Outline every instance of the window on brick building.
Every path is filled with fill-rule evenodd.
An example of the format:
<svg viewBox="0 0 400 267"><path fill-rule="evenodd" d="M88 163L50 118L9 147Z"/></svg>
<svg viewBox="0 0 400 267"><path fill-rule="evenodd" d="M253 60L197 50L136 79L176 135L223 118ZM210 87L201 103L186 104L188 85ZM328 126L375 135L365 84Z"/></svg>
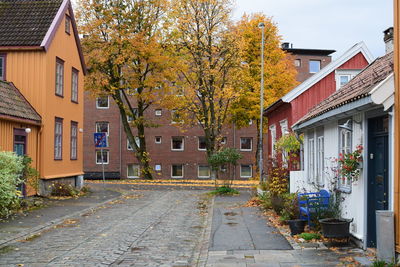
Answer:
<svg viewBox="0 0 400 267"><path fill-rule="evenodd" d="M243 178L251 178L252 176L252 165L250 165L242 164L240 168L240 177Z"/></svg>
<svg viewBox="0 0 400 267"><path fill-rule="evenodd" d="M139 178L140 176L140 166L137 164L128 164L127 167L127 177L130 178Z"/></svg>
<svg viewBox="0 0 400 267"><path fill-rule="evenodd" d="M205 165L199 165L198 168L198 178L210 178L210 170L209 166Z"/></svg>
<svg viewBox="0 0 400 267"><path fill-rule="evenodd" d="M107 96L100 96L102 97L97 97L96 100L96 108L99 109L108 109L109 107L109 97Z"/></svg>
<svg viewBox="0 0 400 267"><path fill-rule="evenodd" d="M156 117L157 116L161 116L162 114L162 109L156 109L155 112Z"/></svg>
<svg viewBox="0 0 400 267"><path fill-rule="evenodd" d="M183 164L175 164L171 166L171 177L174 178L183 178L184 169Z"/></svg>
<svg viewBox="0 0 400 267"><path fill-rule="evenodd" d="M240 150L243 151L251 151L252 149L252 138L247 137L244 137L240 138Z"/></svg>
<svg viewBox="0 0 400 267"><path fill-rule="evenodd" d="M162 168L161 164L155 164L154 170L157 172L161 172Z"/></svg>
<svg viewBox="0 0 400 267"><path fill-rule="evenodd" d="M199 136L198 139L198 150L204 151L205 149L206 151L206 140L204 136Z"/></svg>
<svg viewBox="0 0 400 267"><path fill-rule="evenodd" d="M109 164L109 150L104 150L104 149L102 150L96 150L96 164L100 164L104 163L105 164Z"/></svg>
<svg viewBox="0 0 400 267"><path fill-rule="evenodd" d="M172 137L171 144L171 150L176 151L183 151L184 149L184 137Z"/></svg>
<svg viewBox="0 0 400 267"><path fill-rule="evenodd" d="M310 60L309 63L309 72L312 73L316 73L320 71L321 67L320 64L321 66L321 61L319 60Z"/></svg>
<svg viewBox="0 0 400 267"><path fill-rule="evenodd" d="M162 137L160 136L156 136L155 139L155 143L157 144L161 144L162 142Z"/></svg>
<svg viewBox="0 0 400 267"><path fill-rule="evenodd" d="M105 134L109 135L109 122L104 122L104 121L102 122L96 122L96 132L101 133L107 133Z"/></svg>

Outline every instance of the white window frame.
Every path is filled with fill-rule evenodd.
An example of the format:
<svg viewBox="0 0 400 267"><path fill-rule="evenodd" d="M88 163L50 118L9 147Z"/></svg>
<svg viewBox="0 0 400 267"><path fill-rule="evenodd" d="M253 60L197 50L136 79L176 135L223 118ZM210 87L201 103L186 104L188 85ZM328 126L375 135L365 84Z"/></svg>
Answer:
<svg viewBox="0 0 400 267"><path fill-rule="evenodd" d="M240 151L252 151L253 149L253 143L252 141L254 140L250 137L241 137L240 140ZM246 149L242 148L242 139L250 139L250 149Z"/></svg>
<svg viewBox="0 0 400 267"><path fill-rule="evenodd" d="M183 178L184 176L184 164L172 164L171 167L171 178ZM173 176L173 166L181 166L182 168L182 175L180 176Z"/></svg>
<svg viewBox="0 0 400 267"><path fill-rule="evenodd" d="M162 116L162 109L156 109L155 112L155 116Z"/></svg>
<svg viewBox="0 0 400 267"><path fill-rule="evenodd" d="M162 142L162 136L155 136L155 144L161 144ZM161 141L157 142L157 138L161 139L159 140Z"/></svg>
<svg viewBox="0 0 400 267"><path fill-rule="evenodd" d="M280 121L281 132L281 136L287 135L289 132L288 126L288 122L286 118L285 120ZM282 153L282 160L283 166L287 167L288 165L288 152L284 150Z"/></svg>
<svg viewBox="0 0 400 267"><path fill-rule="evenodd" d="M140 178L140 165L138 164L127 164L127 178L134 179ZM137 167L138 173L138 175L136 176L129 176L129 166L136 167Z"/></svg>
<svg viewBox="0 0 400 267"><path fill-rule="evenodd" d="M225 145L227 142L227 137L222 137L221 142L222 145Z"/></svg>
<svg viewBox="0 0 400 267"><path fill-rule="evenodd" d="M211 171L209 166L207 165L198 165L198 178L210 178L211 176ZM205 176L201 176L200 173L200 168L202 167L206 167L208 170L208 175Z"/></svg>
<svg viewBox="0 0 400 267"><path fill-rule="evenodd" d="M185 141L183 136L174 136L172 137L171 138L171 151L184 151L184 149ZM173 148L173 144L174 138L181 138L182 144L182 148L180 149L175 149Z"/></svg>
<svg viewBox="0 0 400 267"><path fill-rule="evenodd" d="M240 167L240 177L243 178L251 178L253 175L252 165L250 164L241 164ZM250 168L250 176L245 176L242 174L242 170L243 166L249 166Z"/></svg>
<svg viewBox="0 0 400 267"><path fill-rule="evenodd" d="M339 127L339 153L345 154L353 152L352 151L352 130ZM346 192L350 192L352 188L352 185L351 180L345 177L339 177L339 189Z"/></svg>
<svg viewBox="0 0 400 267"><path fill-rule="evenodd" d="M325 155L324 148L324 136L319 136L318 135L317 140L316 149L317 147L316 154L317 158L316 167L316 181L318 185L323 185L324 179L324 173L325 163L324 165L325 158L324 153Z"/></svg>
<svg viewBox="0 0 400 267"><path fill-rule="evenodd" d="M96 150L95 153L96 153L95 156L95 161L97 165L101 165L102 164L101 160L99 163L97 160L97 153L102 153L100 152L106 153L106 162L105 160L104 164L109 164L109 150L104 149L102 150Z"/></svg>
<svg viewBox="0 0 400 267"><path fill-rule="evenodd" d="M79 76L79 72L77 69L73 68L72 67L71 82L71 101L77 103L78 103L78 86Z"/></svg>
<svg viewBox="0 0 400 267"><path fill-rule="evenodd" d="M107 130L106 135L109 136L110 128L110 123L106 121L97 121L95 124L95 131L96 133L100 133L100 131L98 131L98 124L101 123L107 123Z"/></svg>
<svg viewBox="0 0 400 267"><path fill-rule="evenodd" d="M311 183L315 182L315 157L316 159L315 150L315 140L314 136L312 138L308 138L308 161L308 179L309 183ZM314 135L314 133L312 134Z"/></svg>
<svg viewBox="0 0 400 267"><path fill-rule="evenodd" d="M276 157L276 153L277 155L275 147L276 141L276 125L272 125L269 127L271 139L271 156L274 160Z"/></svg>
<svg viewBox="0 0 400 267"><path fill-rule="evenodd" d="M203 148L200 148L200 138L204 138L205 141L205 136L198 136L198 150L201 151L206 151L206 146L203 150Z"/></svg>
<svg viewBox="0 0 400 267"><path fill-rule="evenodd" d="M130 151L134 150L134 149L131 145L128 138L127 139L127 150L131 150ZM140 140L138 136L134 136L135 140L136 143L139 148L140 146Z"/></svg>
<svg viewBox="0 0 400 267"><path fill-rule="evenodd" d="M321 69L321 60L311 59L309 61L309 73L318 73ZM319 70L315 72L313 71L311 71L311 62L319 62Z"/></svg>
<svg viewBox="0 0 400 267"><path fill-rule="evenodd" d="M109 109L110 104L109 97L110 96L105 96L101 97L97 97L96 100L96 109ZM100 107L98 101L100 98L104 98L106 97L107 99L107 106L105 107Z"/></svg>
<svg viewBox="0 0 400 267"><path fill-rule="evenodd" d="M295 67L301 67L301 59L295 59L294 62Z"/></svg>

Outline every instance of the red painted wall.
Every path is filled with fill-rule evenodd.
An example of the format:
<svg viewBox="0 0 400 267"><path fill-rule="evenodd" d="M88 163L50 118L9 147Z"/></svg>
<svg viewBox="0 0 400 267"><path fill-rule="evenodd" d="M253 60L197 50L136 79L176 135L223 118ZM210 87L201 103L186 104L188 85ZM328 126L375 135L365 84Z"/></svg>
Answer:
<svg viewBox="0 0 400 267"><path fill-rule="evenodd" d="M360 52L349 60L340 66L338 69L361 69L365 68L368 64L368 62L362 53Z"/></svg>

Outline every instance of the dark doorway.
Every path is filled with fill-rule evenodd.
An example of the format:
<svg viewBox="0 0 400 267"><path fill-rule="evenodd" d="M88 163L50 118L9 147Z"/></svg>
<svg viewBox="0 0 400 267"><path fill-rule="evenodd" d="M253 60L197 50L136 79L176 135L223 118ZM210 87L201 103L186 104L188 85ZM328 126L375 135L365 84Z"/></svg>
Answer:
<svg viewBox="0 0 400 267"><path fill-rule="evenodd" d="M14 129L14 152L19 156L23 156L27 154L27 134L25 130L26 129ZM25 184L23 183L19 185L18 186L17 190L21 191L24 196L26 195L26 191Z"/></svg>
<svg viewBox="0 0 400 267"><path fill-rule="evenodd" d="M367 197L368 201L367 216L367 247L376 247L376 210L388 210L388 171L389 163L388 165L389 149L388 143L389 121L388 115L380 117L369 119L368 124L368 193Z"/></svg>

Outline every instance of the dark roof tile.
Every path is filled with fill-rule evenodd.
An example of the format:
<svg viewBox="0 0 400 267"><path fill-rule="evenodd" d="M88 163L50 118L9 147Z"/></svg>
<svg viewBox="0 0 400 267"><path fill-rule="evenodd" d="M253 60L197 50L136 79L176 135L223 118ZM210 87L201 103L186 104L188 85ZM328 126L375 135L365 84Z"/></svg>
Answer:
<svg viewBox="0 0 400 267"><path fill-rule="evenodd" d="M40 45L46 34L62 3L62 0L0 0L0 46L40 46Z"/></svg>
<svg viewBox="0 0 400 267"><path fill-rule="evenodd" d="M30 120L37 123L41 122L41 117L30 104L20 92L12 83L8 82L0 81L0 115L12 116L17 118Z"/></svg>

